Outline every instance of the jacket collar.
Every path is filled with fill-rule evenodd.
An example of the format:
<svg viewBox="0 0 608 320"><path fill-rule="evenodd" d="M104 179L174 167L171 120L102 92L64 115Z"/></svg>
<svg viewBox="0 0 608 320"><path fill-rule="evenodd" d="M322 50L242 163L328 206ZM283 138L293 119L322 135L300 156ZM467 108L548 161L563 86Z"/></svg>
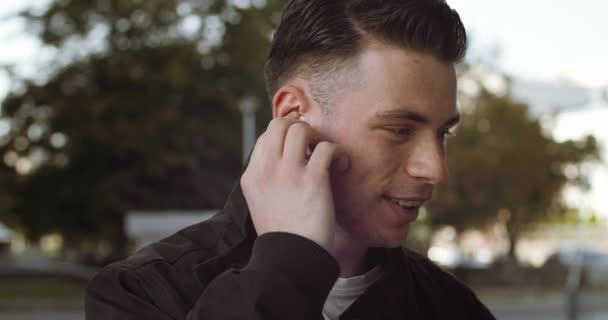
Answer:
<svg viewBox="0 0 608 320"><path fill-rule="evenodd" d="M223 208L212 219L222 224L222 236L215 244L216 255L194 266L199 282L208 284L214 278L219 274L229 268L234 268L238 269L244 267L249 260L254 241L257 235L253 226L248 208L239 183L237 183L231 192Z"/></svg>
<svg viewBox="0 0 608 320"><path fill-rule="evenodd" d="M226 203L220 214L224 214L230 217L240 233L243 237L243 239L251 237L256 238L257 234L253 225L251 218L249 209L245 199L239 182L237 182L230 194Z"/></svg>

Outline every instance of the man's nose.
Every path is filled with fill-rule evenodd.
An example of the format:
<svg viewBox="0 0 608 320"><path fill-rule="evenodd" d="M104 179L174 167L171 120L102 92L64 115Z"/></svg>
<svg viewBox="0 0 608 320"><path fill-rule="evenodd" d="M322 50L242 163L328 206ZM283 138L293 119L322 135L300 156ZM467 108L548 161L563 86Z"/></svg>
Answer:
<svg viewBox="0 0 608 320"><path fill-rule="evenodd" d="M409 175L414 178L423 180L430 184L437 184L443 181L447 178L447 165L445 157L445 150L443 145L438 141L433 142L427 142L418 144L411 150L406 163L406 169Z"/></svg>

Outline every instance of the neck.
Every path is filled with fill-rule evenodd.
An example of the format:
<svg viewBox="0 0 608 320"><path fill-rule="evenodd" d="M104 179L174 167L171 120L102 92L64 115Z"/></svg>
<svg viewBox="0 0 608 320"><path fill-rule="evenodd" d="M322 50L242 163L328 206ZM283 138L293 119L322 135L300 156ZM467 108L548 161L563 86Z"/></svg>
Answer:
<svg viewBox="0 0 608 320"><path fill-rule="evenodd" d="M352 238L338 226L336 228L334 242L330 253L335 257L340 267L340 277L347 278L363 274L368 271L372 267L367 259L368 247L364 244Z"/></svg>

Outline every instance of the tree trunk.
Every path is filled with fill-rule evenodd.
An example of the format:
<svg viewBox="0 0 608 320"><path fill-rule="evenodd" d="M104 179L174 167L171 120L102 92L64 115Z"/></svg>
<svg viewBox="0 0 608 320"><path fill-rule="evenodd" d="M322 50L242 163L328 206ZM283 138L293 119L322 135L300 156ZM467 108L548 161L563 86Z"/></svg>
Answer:
<svg viewBox="0 0 608 320"><path fill-rule="evenodd" d="M511 217L507 224L506 223L508 242L509 240L509 247L507 257L507 261L515 265L519 264L518 260L516 256L516 251L517 243L519 236L519 224L515 217Z"/></svg>
<svg viewBox="0 0 608 320"><path fill-rule="evenodd" d="M112 252L108 258L108 262L112 262L125 259L129 254L129 244L125 220L125 215L122 211L118 210L113 210L112 215L113 216L112 220L111 229L109 233Z"/></svg>

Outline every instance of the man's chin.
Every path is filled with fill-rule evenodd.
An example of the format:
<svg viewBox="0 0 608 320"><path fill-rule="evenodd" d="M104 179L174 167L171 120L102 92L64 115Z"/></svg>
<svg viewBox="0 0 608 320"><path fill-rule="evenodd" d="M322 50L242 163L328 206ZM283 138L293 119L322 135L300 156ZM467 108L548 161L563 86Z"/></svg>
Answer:
<svg viewBox="0 0 608 320"><path fill-rule="evenodd" d="M408 234L408 229L406 228L405 230L401 230L401 232L385 233L380 235L380 237L374 241L372 247L391 248L395 248L403 246Z"/></svg>

